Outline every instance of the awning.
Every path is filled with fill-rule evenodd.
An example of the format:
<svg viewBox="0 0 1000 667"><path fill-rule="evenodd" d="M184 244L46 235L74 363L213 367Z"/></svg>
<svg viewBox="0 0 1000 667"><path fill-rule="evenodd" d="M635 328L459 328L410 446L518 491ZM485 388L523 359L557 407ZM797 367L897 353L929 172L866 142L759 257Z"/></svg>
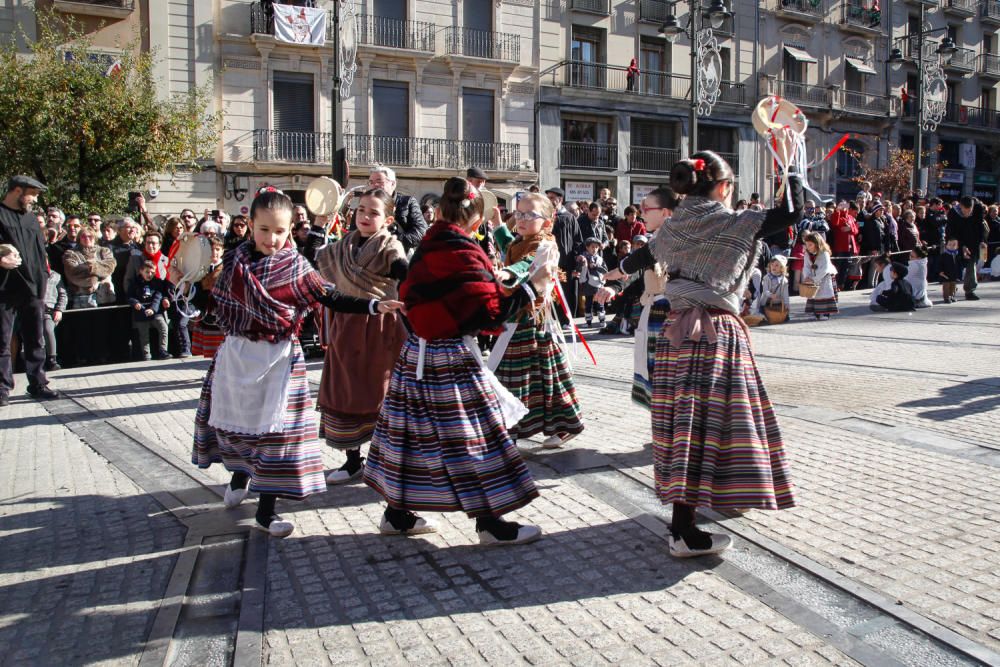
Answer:
<svg viewBox="0 0 1000 667"><path fill-rule="evenodd" d="M846 63L860 73L870 75L876 75L877 71L865 62L857 58L845 57Z"/></svg>
<svg viewBox="0 0 1000 667"><path fill-rule="evenodd" d="M784 49L786 53L799 62L811 63L816 64L818 60L803 50L795 47L785 46Z"/></svg>

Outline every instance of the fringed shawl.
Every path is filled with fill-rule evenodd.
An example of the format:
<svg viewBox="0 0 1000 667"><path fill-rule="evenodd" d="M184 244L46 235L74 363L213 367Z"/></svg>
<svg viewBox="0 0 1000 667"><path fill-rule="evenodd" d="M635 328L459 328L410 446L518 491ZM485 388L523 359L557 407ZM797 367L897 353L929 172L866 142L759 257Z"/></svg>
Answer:
<svg viewBox="0 0 1000 667"><path fill-rule="evenodd" d="M356 230L348 234L341 240L324 247L317 256L317 267L323 278L333 283L340 292L348 296L370 299L397 299L397 283L389 274L393 263L406 257L403 246L387 228L383 229L366 239Z"/></svg>

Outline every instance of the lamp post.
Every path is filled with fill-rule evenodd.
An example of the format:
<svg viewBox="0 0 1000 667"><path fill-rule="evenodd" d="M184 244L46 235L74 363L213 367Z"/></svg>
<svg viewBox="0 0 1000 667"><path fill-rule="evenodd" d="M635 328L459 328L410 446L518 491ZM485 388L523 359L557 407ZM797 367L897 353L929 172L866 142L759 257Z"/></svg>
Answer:
<svg viewBox="0 0 1000 667"><path fill-rule="evenodd" d="M721 58L719 46L713 31L721 27L726 18L732 15L726 5L725 0L712 0L707 10L702 10L701 0L690 0L690 8L686 27L681 27L675 12L669 15L659 29L669 43L673 44L681 34L687 35L691 42L690 58L691 70L691 104L689 120L689 136L688 141L689 155L697 153L698 116L709 116L720 94L721 74ZM704 19L708 19L710 28L704 27Z"/></svg>
<svg viewBox="0 0 1000 667"><path fill-rule="evenodd" d="M345 139L343 129L343 101L350 97L350 89L356 69L357 25L356 0L334 0L332 12L333 74L333 84L331 92L331 121L332 125L331 168L333 179L346 188L348 176Z"/></svg>
<svg viewBox="0 0 1000 667"><path fill-rule="evenodd" d="M947 31L946 27L932 29L926 29L914 34L907 33L903 38L911 42L915 36L917 43L917 49L914 61L916 66L919 92L915 133L915 153L914 170L911 182L911 190L927 191L928 180L922 171L923 131L934 132L945 114L947 101L931 100L930 95L933 89L946 90L946 82L941 65L949 62L957 49L953 40L948 36L943 37L937 49L938 61L925 63L924 54L924 38L935 33ZM894 47L887 62L894 71L898 71L906 61L900 48ZM924 27L926 7L920 4L919 26Z"/></svg>

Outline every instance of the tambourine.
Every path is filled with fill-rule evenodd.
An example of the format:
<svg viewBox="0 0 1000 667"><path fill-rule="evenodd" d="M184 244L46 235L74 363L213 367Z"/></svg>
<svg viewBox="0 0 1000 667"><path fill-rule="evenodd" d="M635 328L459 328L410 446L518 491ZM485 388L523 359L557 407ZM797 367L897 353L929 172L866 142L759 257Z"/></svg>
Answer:
<svg viewBox="0 0 1000 667"><path fill-rule="evenodd" d="M755 129L778 153L778 160L782 167L788 166L790 162L794 161L795 155L782 155L782 145L775 145L776 133L783 129L787 128L800 137L804 137L805 133L808 128L808 120L804 113L793 103L786 99L775 96L769 96L762 99L756 106L751 116L752 125Z"/></svg>
<svg viewBox="0 0 1000 667"><path fill-rule="evenodd" d="M491 191L484 189L480 189L479 191L484 203L484 210L483 217L484 223L491 220L495 211L498 207L498 199Z"/></svg>
<svg viewBox="0 0 1000 667"><path fill-rule="evenodd" d="M210 271L212 260L212 246L208 237L200 234L185 232L178 240L172 249L168 258L168 280L179 288L184 284L190 285L202 279Z"/></svg>
<svg viewBox="0 0 1000 667"><path fill-rule="evenodd" d="M339 183L330 177L322 176L311 181L307 187L305 194L305 203L307 207L314 215L321 216L331 215L338 212L345 195L345 191Z"/></svg>

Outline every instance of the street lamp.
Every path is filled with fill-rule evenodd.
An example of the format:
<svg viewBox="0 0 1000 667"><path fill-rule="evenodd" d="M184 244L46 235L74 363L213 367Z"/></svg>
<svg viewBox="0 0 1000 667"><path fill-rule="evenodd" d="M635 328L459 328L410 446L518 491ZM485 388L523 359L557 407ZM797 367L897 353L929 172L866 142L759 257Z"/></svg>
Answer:
<svg viewBox="0 0 1000 667"><path fill-rule="evenodd" d="M345 140L343 129L343 101L349 98L351 85L356 71L356 52L358 40L357 29L357 11L356 0L334 0L332 12L332 28L331 32L334 56L332 65L333 81L331 93L331 122L332 126L331 169L333 178L343 186L347 188L348 170Z"/></svg>
<svg viewBox="0 0 1000 667"><path fill-rule="evenodd" d="M701 0L690 0L690 10L685 28L681 26L675 13L669 14L658 30L668 42L674 43L681 34L687 35L691 42L691 98L690 121L688 144L689 154L697 153L698 116L709 116L719 97L722 71L720 49L712 29L720 29L725 20L732 15L724 0L711 0L708 8L703 11ZM704 26L707 18L709 27ZM676 6L679 0L672 3Z"/></svg>
<svg viewBox="0 0 1000 667"><path fill-rule="evenodd" d="M942 38L936 50L937 60L924 61L924 38L932 34L949 30L945 27L923 30L914 34L907 33L901 38L908 40L917 39L916 55L913 59L917 69L917 78L919 87L915 136L915 159L911 185L911 189L927 192L927 179L922 167L923 131L934 132L945 115L947 102L946 95L947 84L942 67L950 62L958 49L953 39L947 35ZM891 51L887 62L892 71L899 71L906 61L901 49L895 46ZM919 26L923 27L925 19L925 6L920 4ZM931 99L931 93L937 89L945 99Z"/></svg>

